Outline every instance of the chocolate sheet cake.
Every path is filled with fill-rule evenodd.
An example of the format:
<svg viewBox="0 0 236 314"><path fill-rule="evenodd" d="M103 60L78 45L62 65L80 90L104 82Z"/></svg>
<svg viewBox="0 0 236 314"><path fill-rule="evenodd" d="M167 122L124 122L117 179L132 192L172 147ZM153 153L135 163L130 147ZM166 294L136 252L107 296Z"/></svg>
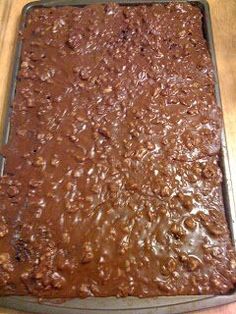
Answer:
<svg viewBox="0 0 236 314"><path fill-rule="evenodd" d="M0 179L0 295L34 295L40 297L136 296L145 297L165 295L216 294L230 292L236 281L236 259L225 217L221 188L222 175L219 166L220 135L222 126L222 113L215 100L213 67L202 29L202 16L198 7L185 3L173 4L122 6L117 4L91 5L83 7L38 8L30 11L23 35L23 47L11 122L9 143L0 151L6 158L4 174Z"/></svg>

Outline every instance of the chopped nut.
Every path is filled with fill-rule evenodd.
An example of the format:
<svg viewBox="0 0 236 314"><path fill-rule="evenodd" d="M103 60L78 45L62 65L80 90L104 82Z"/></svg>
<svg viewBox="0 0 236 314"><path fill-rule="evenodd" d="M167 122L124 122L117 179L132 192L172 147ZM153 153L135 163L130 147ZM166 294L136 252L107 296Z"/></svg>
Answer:
<svg viewBox="0 0 236 314"><path fill-rule="evenodd" d="M185 208L189 210L192 210L193 206L193 201L192 197L188 195L184 195L182 199L182 203Z"/></svg>
<svg viewBox="0 0 236 314"><path fill-rule="evenodd" d="M30 275L29 272L25 272L20 275L22 276L20 276L23 281L27 280L28 279Z"/></svg>
<svg viewBox="0 0 236 314"><path fill-rule="evenodd" d="M110 132L107 128L103 127L98 129L98 133L109 139L110 137L111 139L111 135Z"/></svg>
<svg viewBox="0 0 236 314"><path fill-rule="evenodd" d="M151 142L147 142L147 149L150 150L154 150L155 149L155 145Z"/></svg>
<svg viewBox="0 0 236 314"><path fill-rule="evenodd" d="M55 271L52 275L52 283L53 287L58 289L62 288L65 282L65 278L58 273L56 272Z"/></svg>
<svg viewBox="0 0 236 314"><path fill-rule="evenodd" d="M79 288L79 293L83 296L90 296L91 294L91 292L88 285L86 284L81 284Z"/></svg>
<svg viewBox="0 0 236 314"><path fill-rule="evenodd" d="M43 182L40 180L31 179L29 182L29 186L33 188L36 188L42 185Z"/></svg>
<svg viewBox="0 0 236 314"><path fill-rule="evenodd" d="M43 272L39 271L35 273L34 276L35 279L39 279L43 278Z"/></svg>
<svg viewBox="0 0 236 314"><path fill-rule="evenodd" d="M0 265L2 265L8 262L9 262L10 258L10 254L8 253L1 253L0 256Z"/></svg>
<svg viewBox="0 0 236 314"><path fill-rule="evenodd" d="M170 285L165 282L160 281L158 280L159 281L156 280L157 287L162 291L165 293L169 293L171 290L172 289Z"/></svg>
<svg viewBox="0 0 236 314"><path fill-rule="evenodd" d="M88 263L92 261L94 257L92 250L92 248L91 243L87 242L83 245L83 252L81 262L83 264Z"/></svg>
<svg viewBox="0 0 236 314"><path fill-rule="evenodd" d="M167 276L169 275L169 271L167 267L165 266L167 265L162 265L160 271L162 275Z"/></svg>
<svg viewBox="0 0 236 314"><path fill-rule="evenodd" d="M173 223L170 230L171 230L171 232L176 236L174 237L180 238L184 237L186 233L184 229L179 225L179 226L175 223Z"/></svg>
<svg viewBox="0 0 236 314"><path fill-rule="evenodd" d="M176 269L176 265L177 267L176 262L173 258L170 258L167 263L166 265L168 270L169 270L170 273L173 273Z"/></svg>
<svg viewBox="0 0 236 314"><path fill-rule="evenodd" d="M134 180L130 178L130 179L127 180L126 187L128 190L137 190L138 188L138 184L134 181L136 180Z"/></svg>
<svg viewBox="0 0 236 314"><path fill-rule="evenodd" d="M200 262L196 257L190 256L188 259L188 267L190 271L194 271L195 270L200 266Z"/></svg>
<svg viewBox="0 0 236 314"><path fill-rule="evenodd" d="M17 135L24 136L27 134L27 130L23 129L19 129L16 131Z"/></svg>
<svg viewBox="0 0 236 314"><path fill-rule="evenodd" d="M81 69L79 73L80 74L80 78L83 80L88 80L89 78L89 73L88 69Z"/></svg>
<svg viewBox="0 0 236 314"><path fill-rule="evenodd" d="M27 61L23 61L21 64L21 68L28 68L29 66L29 62Z"/></svg>
<svg viewBox="0 0 236 314"><path fill-rule="evenodd" d="M184 30L180 32L179 33L178 35L181 37L184 37L186 34L186 30Z"/></svg>
<svg viewBox="0 0 236 314"><path fill-rule="evenodd" d="M27 106L28 108L32 108L35 107L35 101L34 103L33 99L29 98L27 100Z"/></svg>
<svg viewBox="0 0 236 314"><path fill-rule="evenodd" d="M51 161L51 165L57 167L58 166L60 161L56 158L52 158Z"/></svg>
<svg viewBox="0 0 236 314"><path fill-rule="evenodd" d="M77 114L76 119L78 122L83 122L84 123L88 122L86 117L81 116L83 115L78 115Z"/></svg>
<svg viewBox="0 0 236 314"><path fill-rule="evenodd" d="M75 157L78 162L84 162L86 159L87 158L79 153L78 153L74 155L76 156Z"/></svg>
<svg viewBox="0 0 236 314"><path fill-rule="evenodd" d="M170 196L171 192L169 187L167 186L165 186L161 188L160 194L162 197L166 197Z"/></svg>
<svg viewBox="0 0 236 314"><path fill-rule="evenodd" d="M114 193L115 193L119 190L119 186L118 185L114 183L110 183L108 186L109 190Z"/></svg>
<svg viewBox="0 0 236 314"><path fill-rule="evenodd" d="M7 225L3 216L2 218L1 216L0 221L0 238L2 238L6 235L8 234L8 230Z"/></svg>
<svg viewBox="0 0 236 314"><path fill-rule="evenodd" d="M207 223L206 226L207 230L213 235L215 236L219 236L225 233L225 228L223 226L219 225L218 225L215 223Z"/></svg>
<svg viewBox="0 0 236 314"><path fill-rule="evenodd" d="M236 260L235 259L231 259L230 261L230 265L231 269L236 269Z"/></svg>
<svg viewBox="0 0 236 314"><path fill-rule="evenodd" d="M76 152L75 152L74 156L78 162L84 162L86 159L87 152L85 148L81 146L77 146Z"/></svg>
<svg viewBox="0 0 236 314"><path fill-rule="evenodd" d="M66 211L69 213L75 213L79 208L80 207L76 205L78 204L74 204L67 200L65 204Z"/></svg>
<svg viewBox="0 0 236 314"><path fill-rule="evenodd" d="M43 158L44 157L38 156L35 161L34 164L34 166L39 167L40 167L44 166L46 162L45 161Z"/></svg>
<svg viewBox="0 0 236 314"><path fill-rule="evenodd" d="M215 277L210 280L214 287L215 286L217 288L221 289L222 287L222 282L218 276Z"/></svg>
<svg viewBox="0 0 236 314"><path fill-rule="evenodd" d="M10 254L8 253L3 253L1 254L0 255L0 264L4 270L8 272L12 272L14 269L13 265L10 261Z"/></svg>
<svg viewBox="0 0 236 314"><path fill-rule="evenodd" d="M214 165L208 164L207 164L203 170L203 172L202 172L204 177L208 179L213 178L216 176L216 167Z"/></svg>
<svg viewBox="0 0 236 314"><path fill-rule="evenodd" d="M76 136L74 135L70 135L69 138L72 143L76 143L78 140Z"/></svg>
<svg viewBox="0 0 236 314"><path fill-rule="evenodd" d="M67 244L70 242L70 236L68 232L64 232L66 233L63 233L62 238L63 238L63 242Z"/></svg>
<svg viewBox="0 0 236 314"><path fill-rule="evenodd" d="M80 67L74 67L73 70L74 73L79 73L80 71Z"/></svg>
<svg viewBox="0 0 236 314"><path fill-rule="evenodd" d="M85 264L91 262L93 259L93 253L91 252L86 252L82 258L81 261L82 264Z"/></svg>
<svg viewBox="0 0 236 314"><path fill-rule="evenodd" d="M71 182L67 182L66 187L67 192L68 191L72 190L73 186L73 183Z"/></svg>
<svg viewBox="0 0 236 314"><path fill-rule="evenodd" d="M83 169L79 169L74 172L74 177L77 178L81 177L81 176L83 173Z"/></svg>
<svg viewBox="0 0 236 314"><path fill-rule="evenodd" d="M60 136L59 135L56 139L56 141L60 143L61 142L63 141L63 138Z"/></svg>
<svg viewBox="0 0 236 314"><path fill-rule="evenodd" d="M209 220L210 219L208 214L207 216L203 211L199 211L198 213L197 211L197 217L200 218L200 219L205 225Z"/></svg>
<svg viewBox="0 0 236 314"><path fill-rule="evenodd" d="M184 223L186 227L187 228L191 230L194 230L196 228L197 224L193 217L187 217L184 221Z"/></svg>
<svg viewBox="0 0 236 314"><path fill-rule="evenodd" d="M185 253L180 253L179 257L182 262L186 262L188 259L188 255Z"/></svg>
<svg viewBox="0 0 236 314"><path fill-rule="evenodd" d="M17 187L15 186L10 186L7 190L7 192L10 198L11 196L11 198L19 194L19 191Z"/></svg>
<svg viewBox="0 0 236 314"><path fill-rule="evenodd" d="M103 90L105 94L106 93L110 93L112 91L112 87L108 86L110 87L108 87Z"/></svg>
<svg viewBox="0 0 236 314"><path fill-rule="evenodd" d="M129 260L125 260L125 268L127 272L130 272L131 268L130 265L130 261Z"/></svg>
<svg viewBox="0 0 236 314"><path fill-rule="evenodd" d="M134 137L138 138L140 134L136 129L131 129L129 133Z"/></svg>
<svg viewBox="0 0 236 314"><path fill-rule="evenodd" d="M144 148L140 148L140 149L136 151L135 156L136 159L138 160L142 160L142 159L145 155L147 152L148 151Z"/></svg>
<svg viewBox="0 0 236 314"><path fill-rule="evenodd" d="M188 179L190 183L194 183L198 181L198 177L197 176L192 174L193 175L190 175L189 174Z"/></svg>

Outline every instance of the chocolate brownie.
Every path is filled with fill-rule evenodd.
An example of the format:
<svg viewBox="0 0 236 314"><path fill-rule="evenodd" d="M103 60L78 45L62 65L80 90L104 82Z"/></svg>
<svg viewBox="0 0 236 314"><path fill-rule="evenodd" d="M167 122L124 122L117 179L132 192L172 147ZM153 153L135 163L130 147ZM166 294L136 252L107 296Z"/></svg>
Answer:
<svg viewBox="0 0 236 314"><path fill-rule="evenodd" d="M38 8L30 11L23 34L23 46L11 121L10 141L0 150L6 158L4 174L0 179L0 295L31 295L42 297L132 296L147 297L164 295L221 294L233 289L236 281L236 258L225 216L222 195L222 174L219 166L220 136L222 125L222 113L216 102L214 90L214 72L208 47L202 31L202 14L198 7L185 3L126 6L111 3L78 7Z"/></svg>

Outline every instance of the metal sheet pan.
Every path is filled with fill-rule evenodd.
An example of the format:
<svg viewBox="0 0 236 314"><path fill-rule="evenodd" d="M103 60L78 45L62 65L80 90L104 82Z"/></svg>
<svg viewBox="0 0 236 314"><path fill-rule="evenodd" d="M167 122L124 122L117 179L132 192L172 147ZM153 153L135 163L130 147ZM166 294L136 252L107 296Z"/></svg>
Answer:
<svg viewBox="0 0 236 314"><path fill-rule="evenodd" d="M210 295L200 296L184 296L147 298L141 299L133 297L129 297L120 299L114 297L100 298L74 299L68 300L64 302L60 301L44 301L39 303L37 299L32 297L18 296L0 297L0 306L6 307L38 313L50 313L63 314L68 313L72 314L79 313L141 313L159 313L163 314L172 313L180 313L203 309L236 301L236 287L235 290L226 295L214 296ZM231 234L232 242L236 248L236 214L234 202L228 155L224 128L223 127L221 141L221 167L223 174L223 195L225 210ZM215 72L215 93L218 105L221 106L220 92L217 71L211 24L210 13L208 4L206 0L175 0L179 2L189 2L197 6L201 9L203 16L203 30L211 55ZM5 112L4 130L1 144L7 143L10 130L10 119L17 81L17 75L20 62L22 43L21 37L19 35L16 45L16 49L11 84L8 101ZM78 6L82 6L93 3L106 3L110 0L41 0L43 1L32 2L23 7L19 29L23 31L28 14L33 8L48 7L55 7L67 5ZM158 3L167 3L171 0L112 0L115 2L125 5L130 5ZM0 157L0 176L4 170L4 159Z"/></svg>

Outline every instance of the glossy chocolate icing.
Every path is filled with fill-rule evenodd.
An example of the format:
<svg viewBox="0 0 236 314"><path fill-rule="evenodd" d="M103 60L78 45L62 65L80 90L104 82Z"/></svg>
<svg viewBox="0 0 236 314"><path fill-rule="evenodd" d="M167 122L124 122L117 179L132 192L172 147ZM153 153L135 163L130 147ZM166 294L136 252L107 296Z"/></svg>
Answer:
<svg viewBox="0 0 236 314"><path fill-rule="evenodd" d="M6 158L5 174L0 180L0 294L29 294L41 297L133 296L146 297L162 295L209 294L225 293L234 287L236 280L236 260L225 217L221 191L222 174L218 165L222 116L214 96L214 74L210 56L202 30L202 16L199 8L185 3L171 5L120 6L115 4L86 6L82 8L70 7L32 10L23 33L22 63L19 71L9 142L1 151Z"/></svg>

